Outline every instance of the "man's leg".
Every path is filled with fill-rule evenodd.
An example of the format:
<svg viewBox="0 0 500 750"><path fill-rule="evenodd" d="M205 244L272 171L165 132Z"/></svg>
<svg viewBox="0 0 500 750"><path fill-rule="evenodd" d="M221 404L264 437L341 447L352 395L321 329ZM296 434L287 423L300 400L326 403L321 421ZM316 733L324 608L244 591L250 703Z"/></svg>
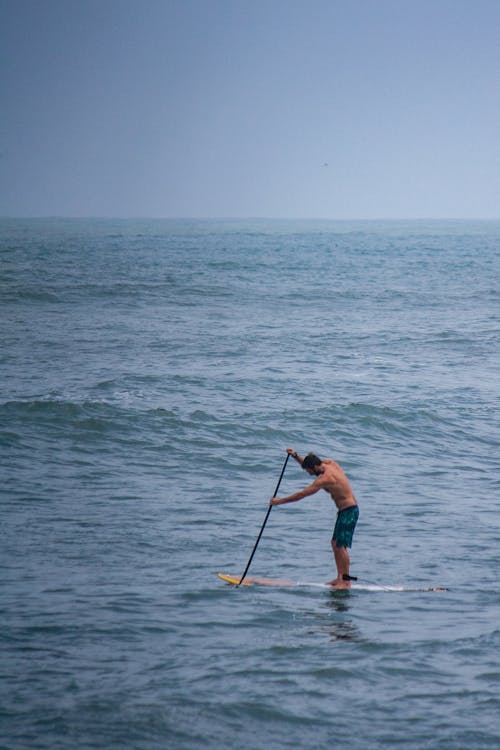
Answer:
<svg viewBox="0 0 500 750"><path fill-rule="evenodd" d="M337 586L338 582L339 584L341 580L341 574L339 573L339 569L337 560L336 551L336 543L334 539L332 539L331 542L332 551L334 555L336 565L337 569L337 577L327 583L327 585L333 586Z"/></svg>
<svg viewBox="0 0 500 750"><path fill-rule="evenodd" d="M336 540L332 540L332 548L337 569L337 578L330 582L329 585L339 588L350 588L350 582L343 579L343 575L349 575L350 565L350 557L347 548L337 546Z"/></svg>

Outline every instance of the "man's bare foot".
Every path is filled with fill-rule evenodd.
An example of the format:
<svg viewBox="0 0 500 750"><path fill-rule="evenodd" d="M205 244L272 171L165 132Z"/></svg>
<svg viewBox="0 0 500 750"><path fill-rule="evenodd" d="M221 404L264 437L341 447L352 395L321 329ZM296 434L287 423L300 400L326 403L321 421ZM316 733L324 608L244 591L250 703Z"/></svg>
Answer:
<svg viewBox="0 0 500 750"><path fill-rule="evenodd" d="M326 583L326 585L337 589L347 589L351 587L351 585L349 581L345 581L341 579L337 578L331 581Z"/></svg>

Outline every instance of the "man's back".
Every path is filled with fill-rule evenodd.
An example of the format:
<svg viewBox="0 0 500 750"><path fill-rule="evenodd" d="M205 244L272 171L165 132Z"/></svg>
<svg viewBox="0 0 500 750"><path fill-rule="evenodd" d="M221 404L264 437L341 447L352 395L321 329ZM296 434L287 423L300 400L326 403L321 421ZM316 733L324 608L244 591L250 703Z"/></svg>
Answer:
<svg viewBox="0 0 500 750"><path fill-rule="evenodd" d="M356 504L356 500L354 496L348 479L341 467L334 461L330 459L324 459L322 463L323 472L320 480L322 488L330 494L338 509L341 510L345 508Z"/></svg>

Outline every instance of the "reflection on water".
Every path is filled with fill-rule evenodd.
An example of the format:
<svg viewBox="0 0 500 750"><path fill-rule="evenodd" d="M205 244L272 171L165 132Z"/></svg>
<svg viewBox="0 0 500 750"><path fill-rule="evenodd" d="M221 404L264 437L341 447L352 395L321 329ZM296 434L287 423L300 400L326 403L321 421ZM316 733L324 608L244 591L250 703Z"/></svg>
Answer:
<svg viewBox="0 0 500 750"><path fill-rule="evenodd" d="M347 640L359 641L363 640L359 628L353 621L349 614L350 608L349 604L350 600L350 592L346 590L341 592L337 591L331 593L322 605L324 612L318 613L318 618L320 621L319 629L321 633L328 635L332 641Z"/></svg>

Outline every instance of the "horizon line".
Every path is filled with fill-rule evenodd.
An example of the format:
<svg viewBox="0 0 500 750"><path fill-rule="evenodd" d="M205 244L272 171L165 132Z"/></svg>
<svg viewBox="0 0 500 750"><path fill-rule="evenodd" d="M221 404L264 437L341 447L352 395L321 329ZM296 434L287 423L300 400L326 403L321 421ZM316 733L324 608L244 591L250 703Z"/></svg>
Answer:
<svg viewBox="0 0 500 750"><path fill-rule="evenodd" d="M408 222L415 221L483 221L487 222L500 221L500 216L474 216L464 217L442 216L412 216L393 217L389 216L371 217L326 217L322 216L312 217L306 217L296 216L292 217L274 216L188 216L133 215L127 216L102 215L38 214L17 214L9 215L0 214L0 220L92 220L115 221L241 221L295 221L368 222L385 221L389 222L404 221Z"/></svg>

